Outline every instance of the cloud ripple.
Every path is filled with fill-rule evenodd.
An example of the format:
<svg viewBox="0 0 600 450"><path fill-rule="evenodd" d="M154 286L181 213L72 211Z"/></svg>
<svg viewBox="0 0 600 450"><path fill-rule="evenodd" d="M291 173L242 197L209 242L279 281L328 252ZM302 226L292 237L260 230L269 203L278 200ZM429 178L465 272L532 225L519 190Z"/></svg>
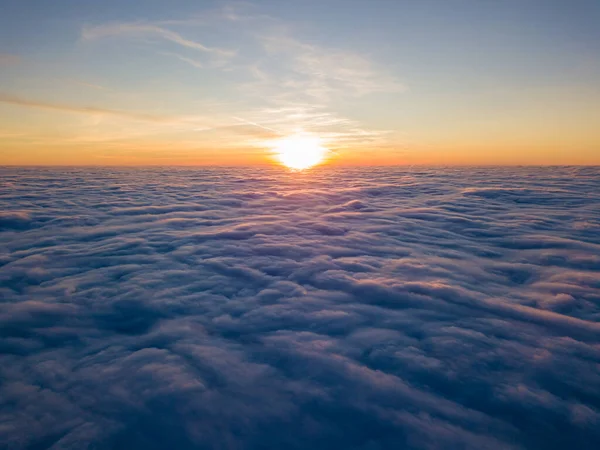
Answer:
<svg viewBox="0 0 600 450"><path fill-rule="evenodd" d="M0 189L0 441L10 449L159 448L255 449L306 448L383 449L387 448L448 449L598 448L600 441L600 171L596 168L506 169L321 169L295 175L275 169L2 169Z"/></svg>

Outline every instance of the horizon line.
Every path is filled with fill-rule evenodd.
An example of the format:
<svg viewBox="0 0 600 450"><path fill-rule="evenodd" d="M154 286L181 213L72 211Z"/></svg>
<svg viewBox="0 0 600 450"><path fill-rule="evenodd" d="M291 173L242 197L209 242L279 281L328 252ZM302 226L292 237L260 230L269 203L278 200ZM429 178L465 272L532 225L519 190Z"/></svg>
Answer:
<svg viewBox="0 0 600 450"><path fill-rule="evenodd" d="M83 168L87 167L102 168L166 168L170 167L185 168L238 168L263 167L280 168L289 170L287 167L276 164L271 164L266 163L262 164L0 164L0 168ZM600 164L511 164L507 163L497 164L478 164L474 163L466 164L438 163L407 163L403 164L323 164L302 170L305 171L322 168L341 167L383 167L387 168L400 167L412 167L416 166L425 167L534 167L600 167Z"/></svg>

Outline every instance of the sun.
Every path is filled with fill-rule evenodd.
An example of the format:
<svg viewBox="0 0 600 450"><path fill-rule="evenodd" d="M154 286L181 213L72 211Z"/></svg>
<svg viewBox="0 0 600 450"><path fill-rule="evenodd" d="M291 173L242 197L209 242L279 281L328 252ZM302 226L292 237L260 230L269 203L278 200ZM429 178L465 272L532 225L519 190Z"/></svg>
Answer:
<svg viewBox="0 0 600 450"><path fill-rule="evenodd" d="M321 139L316 136L304 135L296 135L280 139L275 142L273 148L273 152L278 160L287 167L294 170L304 170L323 162L329 150L322 145Z"/></svg>

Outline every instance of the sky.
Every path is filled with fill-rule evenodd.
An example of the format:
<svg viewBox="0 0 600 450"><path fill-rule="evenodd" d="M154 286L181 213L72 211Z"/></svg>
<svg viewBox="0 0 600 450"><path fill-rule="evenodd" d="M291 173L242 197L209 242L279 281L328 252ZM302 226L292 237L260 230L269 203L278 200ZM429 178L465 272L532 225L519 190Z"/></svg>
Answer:
<svg viewBox="0 0 600 450"><path fill-rule="evenodd" d="M422 0L334 0L227 2L221 1L159 0L83 2L78 0L1 0L0 29L0 165L237 165L273 163L273 150L279 140L298 135L316 136L328 150L327 162L337 165L454 164L600 164L600 3L596 0L555 1L551 0Z"/></svg>

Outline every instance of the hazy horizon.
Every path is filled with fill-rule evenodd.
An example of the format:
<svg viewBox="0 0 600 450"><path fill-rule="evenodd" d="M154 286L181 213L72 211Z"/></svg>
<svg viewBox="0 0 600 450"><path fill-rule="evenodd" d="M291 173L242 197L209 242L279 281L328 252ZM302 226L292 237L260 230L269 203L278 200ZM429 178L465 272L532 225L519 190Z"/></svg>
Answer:
<svg viewBox="0 0 600 450"><path fill-rule="evenodd" d="M302 173L308 173L313 171L320 170L343 168L387 168L408 169L412 167L420 168L515 168L519 167L526 168L558 168L562 167L567 168L571 167L575 168L579 167L583 168L587 167L592 168L600 167L600 164L483 164L435 164L423 163L376 165L377 164L335 164L335 165L323 163L309 169L296 170L283 167L278 167L278 164L270 162L259 164L220 165L210 164L121 164L117 165L99 164L72 164L68 165L60 164L8 164L0 165L0 167L11 168L126 168L158 168L175 168L204 169L208 168L221 169L260 168Z"/></svg>

